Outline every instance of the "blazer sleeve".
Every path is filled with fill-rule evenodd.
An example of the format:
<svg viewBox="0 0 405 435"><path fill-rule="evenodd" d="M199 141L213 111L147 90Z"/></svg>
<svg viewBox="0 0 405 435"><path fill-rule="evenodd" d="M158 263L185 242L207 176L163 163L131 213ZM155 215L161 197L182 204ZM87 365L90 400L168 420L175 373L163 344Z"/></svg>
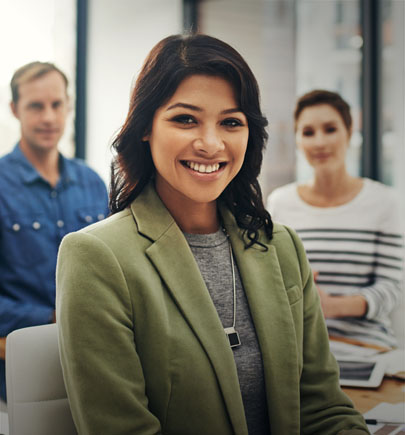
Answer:
<svg viewBox="0 0 405 435"><path fill-rule="evenodd" d="M60 247L57 268L57 317L59 328L59 345L64 378L73 418L78 431L81 435L99 435L136 434L149 435L161 433L160 421L148 410L148 400L145 393L145 383L141 365L134 341L132 307L126 281L116 257L105 243L90 233L79 232L70 234L64 238Z"/></svg>
<svg viewBox="0 0 405 435"><path fill-rule="evenodd" d="M303 283L303 325L299 325L303 329L302 342L302 370L300 380L301 410L301 434L345 434L350 435L369 433L362 415L354 409L352 402L344 393L339 386L339 372L337 363L329 348L329 340L316 286L314 285L312 273L302 243L296 233L288 229L294 243L300 265Z"/></svg>

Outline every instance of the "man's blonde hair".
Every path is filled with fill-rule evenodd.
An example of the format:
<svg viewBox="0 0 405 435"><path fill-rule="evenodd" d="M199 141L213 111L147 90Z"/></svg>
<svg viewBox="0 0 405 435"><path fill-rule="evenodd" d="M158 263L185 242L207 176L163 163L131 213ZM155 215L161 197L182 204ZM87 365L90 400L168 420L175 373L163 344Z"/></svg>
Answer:
<svg viewBox="0 0 405 435"><path fill-rule="evenodd" d="M60 69L56 67L53 63L45 62L34 61L23 66L16 70L11 80L10 84L12 96L12 101L15 105L18 101L19 97L19 85L29 82L38 78L50 72L55 71L59 73L62 77L65 83L67 90L68 84L68 80L66 76Z"/></svg>

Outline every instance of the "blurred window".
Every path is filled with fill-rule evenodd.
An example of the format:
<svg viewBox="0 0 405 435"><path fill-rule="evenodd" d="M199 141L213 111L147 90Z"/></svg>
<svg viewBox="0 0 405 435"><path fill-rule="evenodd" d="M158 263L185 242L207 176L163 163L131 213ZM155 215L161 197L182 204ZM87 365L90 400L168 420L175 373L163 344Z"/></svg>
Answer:
<svg viewBox="0 0 405 435"><path fill-rule="evenodd" d="M276 187L296 179L302 181L311 177L312 171L305 159L296 149L293 128L293 110L297 96L315 88L324 88L341 93L351 106L354 124L354 130L347 159L349 171L354 175L359 175L363 140L361 132L361 95L362 39L360 22L360 0L298 0L292 1L271 0L199 0L199 30L223 39L240 51L251 67L259 82L263 110L269 120L269 143L264 158L260 180L264 196Z"/></svg>
<svg viewBox="0 0 405 435"><path fill-rule="evenodd" d="M324 1L320 0L313 1L299 0L296 4L296 92L298 97L312 89L326 89L340 93L346 101L350 104L353 118L353 133L350 147L347 156L348 171L353 175L360 175L361 151L362 145L361 122L361 84L362 40L360 20L360 0L347 1L335 0ZM297 150L296 179L303 182L312 176L312 170L301 153Z"/></svg>
<svg viewBox="0 0 405 435"><path fill-rule="evenodd" d="M67 74L69 81L69 87L68 91L72 109L66 126L66 130L60 146L62 151L68 156L74 156L73 130L75 85L76 46L76 0L42 0L38 1L26 0L1 0L0 5L0 39L2 43L2 65L0 71L0 129L2 139L0 143L0 156L10 151L19 139L19 125L11 113L9 106L11 95L9 84L14 71L21 66L35 60L53 62Z"/></svg>
<svg viewBox="0 0 405 435"><path fill-rule="evenodd" d="M246 60L256 77L260 88L262 109L269 122L269 142L264 156L260 180L264 198L276 187L292 181L295 177L295 144L292 112L296 97L295 88L296 81L295 70L295 1L274 0L200 0L198 8L199 15L198 22L200 31L224 40L239 51Z"/></svg>
<svg viewBox="0 0 405 435"><path fill-rule="evenodd" d="M382 81L381 85L382 95L382 148L381 153L382 157L381 174L383 182L390 185L405 187L403 166L405 162L404 121L405 112L404 101L405 90L404 59L405 46L404 39L404 19L405 3L397 0L386 0L381 2L382 50Z"/></svg>

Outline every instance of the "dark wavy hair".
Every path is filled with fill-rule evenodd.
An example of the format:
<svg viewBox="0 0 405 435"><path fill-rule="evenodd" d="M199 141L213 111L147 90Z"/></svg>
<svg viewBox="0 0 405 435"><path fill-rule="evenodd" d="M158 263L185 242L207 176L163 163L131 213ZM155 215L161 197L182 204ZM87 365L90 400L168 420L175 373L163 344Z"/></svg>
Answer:
<svg viewBox="0 0 405 435"><path fill-rule="evenodd" d="M347 130L350 132L352 127L352 118L349 105L338 93L321 89L315 89L301 96L297 101L294 113L295 129L300 115L305 108L315 106L315 105L326 104L334 108L340 115Z"/></svg>
<svg viewBox="0 0 405 435"><path fill-rule="evenodd" d="M171 98L182 81L192 75L199 74L223 77L233 86L240 108L247 118L249 130L248 144L243 164L239 172L219 197L232 212L240 228L244 229L245 245L249 247L258 242L258 230L263 227L268 237L272 237L273 225L269 214L264 207L262 195L258 181L265 145L268 137L266 132L267 120L261 112L258 87L255 77L247 64L238 52L227 44L213 37L201 34L193 35L173 35L162 40L152 49L145 61L132 92L129 111L124 124L113 142L112 147L116 154L111 166L110 207L113 215L129 206L155 174L155 169L148 143L141 139L150 132L155 111Z"/></svg>

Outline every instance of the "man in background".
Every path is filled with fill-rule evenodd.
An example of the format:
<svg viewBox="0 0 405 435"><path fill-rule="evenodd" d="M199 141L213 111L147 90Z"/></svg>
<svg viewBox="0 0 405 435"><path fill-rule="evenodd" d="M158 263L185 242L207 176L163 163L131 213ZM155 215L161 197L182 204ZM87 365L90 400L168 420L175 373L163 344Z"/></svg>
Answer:
<svg viewBox="0 0 405 435"><path fill-rule="evenodd" d="M81 161L63 157L58 150L58 144L63 134L69 107L67 91L68 81L64 73L51 63L33 62L18 69L11 80L12 101L11 110L20 123L21 137L13 151L0 159L0 398L6 399L5 380L5 346L6 336L15 329L55 322L55 272L58 247L64 235L104 218L108 213L108 198L106 188L101 178Z"/></svg>

